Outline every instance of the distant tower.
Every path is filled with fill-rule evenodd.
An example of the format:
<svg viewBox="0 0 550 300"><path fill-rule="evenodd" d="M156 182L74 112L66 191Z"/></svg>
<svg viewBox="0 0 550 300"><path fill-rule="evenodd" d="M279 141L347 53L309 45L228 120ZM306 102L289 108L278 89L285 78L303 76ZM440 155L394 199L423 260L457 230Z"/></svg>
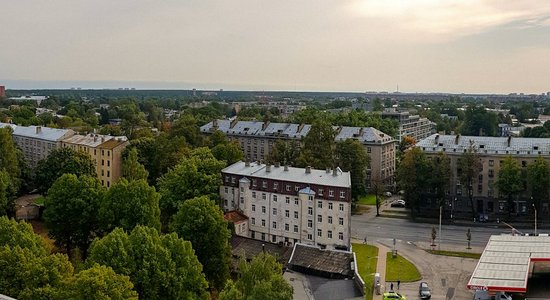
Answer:
<svg viewBox="0 0 550 300"><path fill-rule="evenodd" d="M2 98L6 97L5 90L5 86L0 86L0 98Z"/></svg>

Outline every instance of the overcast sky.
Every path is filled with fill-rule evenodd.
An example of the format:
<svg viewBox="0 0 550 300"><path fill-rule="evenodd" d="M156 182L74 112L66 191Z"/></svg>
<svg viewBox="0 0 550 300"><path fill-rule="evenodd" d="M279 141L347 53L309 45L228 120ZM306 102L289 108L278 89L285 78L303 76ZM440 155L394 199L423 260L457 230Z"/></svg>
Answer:
<svg viewBox="0 0 550 300"><path fill-rule="evenodd" d="M354 91L395 91L398 85L401 92L509 93L513 92L540 93L550 91L550 1L489 0L268 0L16 0L2 2L0 10L0 85L4 82L8 88L67 87L74 85L101 88L111 83L140 88L194 88L264 90Z"/></svg>

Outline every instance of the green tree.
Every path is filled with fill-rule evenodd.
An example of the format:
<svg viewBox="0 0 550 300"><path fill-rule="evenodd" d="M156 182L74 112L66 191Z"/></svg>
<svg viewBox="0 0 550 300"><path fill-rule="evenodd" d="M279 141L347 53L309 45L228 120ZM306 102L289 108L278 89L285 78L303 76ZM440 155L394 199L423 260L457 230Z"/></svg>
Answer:
<svg viewBox="0 0 550 300"><path fill-rule="evenodd" d="M60 148L51 151L47 158L38 162L35 173L36 173L36 182L38 190L42 193L48 192L48 190L56 180L64 174L70 173L78 176L82 176L84 175L94 177L96 176L95 161L86 153L73 150L69 148Z"/></svg>
<svg viewBox="0 0 550 300"><path fill-rule="evenodd" d="M90 248L87 264L91 265L95 263L111 267L118 274L129 276L140 298L147 299L188 299L192 298L207 299L207 283L202 272L202 267L195 255L190 242L179 239L175 233L161 236L156 229L137 225L129 234L118 228L101 239L94 241Z"/></svg>
<svg viewBox="0 0 550 300"><path fill-rule="evenodd" d="M507 199L508 213L509 217L514 209L514 198L523 190L522 177L522 173L521 168L516 160L511 157L513 156L507 156L501 165L496 182L497 187L499 192L499 196L505 197Z"/></svg>
<svg viewBox="0 0 550 300"><path fill-rule="evenodd" d="M5 215L0 218L0 246L8 246L13 247L17 246L28 249L35 255L46 255L48 252L45 242L39 235L35 234L31 225L27 223L8 219Z"/></svg>
<svg viewBox="0 0 550 300"><path fill-rule="evenodd" d="M17 246L13 247L5 246L0 246L0 291L4 294L23 300L28 299L54 299L58 288L64 279L70 277L73 273L73 268L66 255L59 254L49 255L37 255L30 249Z"/></svg>
<svg viewBox="0 0 550 300"><path fill-rule="evenodd" d="M126 179L122 178L107 191L100 205L99 212L99 220L101 229L105 232L109 232L115 228L119 227L125 230L131 230L137 225L142 225L151 227L160 230L160 211L159 204L160 194L156 192L155 187L150 187L145 180L135 180L128 182Z"/></svg>
<svg viewBox="0 0 550 300"><path fill-rule="evenodd" d="M131 148L128 153L127 157L123 160L122 167L122 176L130 181L134 180L138 180L142 179L147 180L148 176L148 172L143 165L139 163L138 158L138 152L136 148Z"/></svg>
<svg viewBox="0 0 550 300"><path fill-rule="evenodd" d="M213 287L221 290L225 282L229 276L230 260L230 247L229 243L230 233L222 212L218 205L205 196L186 200L180 207L174 218L172 225L172 229L183 239L190 241L203 268L206 277Z"/></svg>
<svg viewBox="0 0 550 300"><path fill-rule="evenodd" d="M303 138L303 147L300 155L298 159L298 166L304 167L309 166L319 169L323 169L333 166L333 157L335 132L330 123L326 120L318 119L312 124L311 128L306 137Z"/></svg>
<svg viewBox="0 0 550 300"><path fill-rule="evenodd" d="M212 148L212 153L215 158L221 161L225 161L226 165L230 165L236 162L243 160L244 156L242 151L239 145L236 141L232 141L225 144L219 144Z"/></svg>
<svg viewBox="0 0 550 300"><path fill-rule="evenodd" d="M451 174L450 161L449 157L443 152L439 152L436 156L432 157L430 161L429 172L432 176L429 176L429 184L434 191L439 207L443 206L448 189L449 190Z"/></svg>
<svg viewBox="0 0 550 300"><path fill-rule="evenodd" d="M352 193L354 200L366 193L366 172L370 159L363 146L358 140L348 139L344 141L336 143L335 152L336 164L341 167L342 171L351 172Z"/></svg>
<svg viewBox="0 0 550 300"><path fill-rule="evenodd" d="M482 167L477 149L472 141L466 152L463 153L458 160L458 168L457 175L459 180L461 184L466 186L468 192L468 196L470 203L472 217L475 218L475 207L473 201L473 184L477 179Z"/></svg>
<svg viewBox="0 0 550 300"><path fill-rule="evenodd" d="M397 180L400 186L404 191L404 195L408 205L411 207L411 216L415 219L416 212L419 208L421 197L428 184L428 178L430 178L428 171L429 169L429 163L425 155L420 148L415 147L408 150L403 157L403 158L397 172Z"/></svg>
<svg viewBox="0 0 550 300"><path fill-rule="evenodd" d="M267 158L267 162L274 165L277 161L283 165L287 165L294 166L297 164L297 160L300 154L300 148L297 142L295 141L286 142L280 139L277 139L274 144L274 145Z"/></svg>
<svg viewBox="0 0 550 300"><path fill-rule="evenodd" d="M174 123L170 131L170 137L183 137L187 143L193 147L200 147L203 143L203 139L199 129L199 126L196 119L193 115L189 114L182 114Z"/></svg>
<svg viewBox="0 0 550 300"><path fill-rule="evenodd" d="M128 276L116 274L112 268L95 264L91 268L79 272L76 276L69 279L60 287L57 297L59 299L81 299L85 300L106 299L119 300L132 299L137 300L138 296L137 292L133 290L133 285Z"/></svg>
<svg viewBox="0 0 550 300"><path fill-rule="evenodd" d="M546 201L549 195L548 188L550 185L550 170L549 166L547 162L543 157L539 156L534 162L528 165L527 170L527 180L533 202L536 208L540 209L542 201Z"/></svg>
<svg viewBox="0 0 550 300"><path fill-rule="evenodd" d="M465 113L465 117L461 132L463 135L470 136L496 136L497 133L498 117L495 113L489 112L481 105L478 106L474 105L470 105L467 109Z"/></svg>
<svg viewBox="0 0 550 300"><path fill-rule="evenodd" d="M78 177L72 174L66 174L59 177L48 191L48 195L45 200L45 205L44 220L50 234L55 240L57 244L64 247L69 255L75 247L79 247L85 254L88 247L98 229L97 213L105 191L96 177L82 176Z"/></svg>
<svg viewBox="0 0 550 300"><path fill-rule="evenodd" d="M416 144L416 140L413 137L409 136L404 136L399 144L399 149L400 153L402 153L404 152L411 147L412 147Z"/></svg>
<svg viewBox="0 0 550 300"><path fill-rule="evenodd" d="M12 138L12 129L8 127L6 128L0 128L0 172L4 172L8 174L8 179L4 179L0 184L1 189L4 184L4 193L5 199L2 199L2 191L0 190L0 201L3 200L4 205L0 204L0 214L4 214L10 209L12 205L10 202L11 198L16 194L19 188L20 184L21 169L20 162L21 152L15 144ZM5 213L1 213L3 209ZM0 176L5 176L6 174L4 174Z"/></svg>
<svg viewBox="0 0 550 300"><path fill-rule="evenodd" d="M14 204L12 200L11 202L11 197L10 192L11 182L9 174L4 170L0 168L0 216L5 215L14 210Z"/></svg>
<svg viewBox="0 0 550 300"><path fill-rule="evenodd" d="M235 283L229 282L220 295L220 299L266 299L289 300L293 298L293 288L284 279L282 275L282 266L276 260L274 256L266 253L260 253L252 259L249 263L244 260L240 262L238 279Z"/></svg>
<svg viewBox="0 0 550 300"><path fill-rule="evenodd" d="M218 199L219 187L222 183L221 178L221 170L225 167L225 163L216 159L208 148L198 148L192 151L191 155L182 159L180 163L159 179L159 191L162 196L160 201L161 215L161 220L163 224L167 225L172 215L176 213L178 206L186 200L204 195L210 197L210 199Z"/></svg>

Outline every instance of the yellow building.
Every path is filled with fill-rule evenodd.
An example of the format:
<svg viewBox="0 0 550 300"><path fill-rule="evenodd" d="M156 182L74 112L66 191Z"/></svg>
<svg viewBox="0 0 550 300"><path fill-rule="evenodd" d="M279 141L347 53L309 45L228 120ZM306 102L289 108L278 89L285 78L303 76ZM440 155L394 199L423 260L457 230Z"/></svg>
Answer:
<svg viewBox="0 0 550 300"><path fill-rule="evenodd" d="M126 137L122 136L117 137L105 135L91 134L86 135L75 135L62 141L62 147L84 152L90 155L95 162L97 175L103 186L109 187L119 179L122 175L122 152L129 143Z"/></svg>

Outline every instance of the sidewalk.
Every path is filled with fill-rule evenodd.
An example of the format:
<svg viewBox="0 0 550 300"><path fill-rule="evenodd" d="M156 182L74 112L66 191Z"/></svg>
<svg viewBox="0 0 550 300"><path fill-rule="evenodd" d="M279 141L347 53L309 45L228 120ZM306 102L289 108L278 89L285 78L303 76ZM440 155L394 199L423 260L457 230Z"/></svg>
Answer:
<svg viewBox="0 0 550 300"><path fill-rule="evenodd" d="M386 259L387 253L391 251L391 250L382 244L377 241L374 246L378 247L379 250L377 263L376 272L380 274L380 280L381 286L380 290L381 294L379 295L376 294L376 290L373 290L373 300L382 300L383 298L383 294L386 289L385 285L386 283L385 277L386 273L385 274L386 268Z"/></svg>

